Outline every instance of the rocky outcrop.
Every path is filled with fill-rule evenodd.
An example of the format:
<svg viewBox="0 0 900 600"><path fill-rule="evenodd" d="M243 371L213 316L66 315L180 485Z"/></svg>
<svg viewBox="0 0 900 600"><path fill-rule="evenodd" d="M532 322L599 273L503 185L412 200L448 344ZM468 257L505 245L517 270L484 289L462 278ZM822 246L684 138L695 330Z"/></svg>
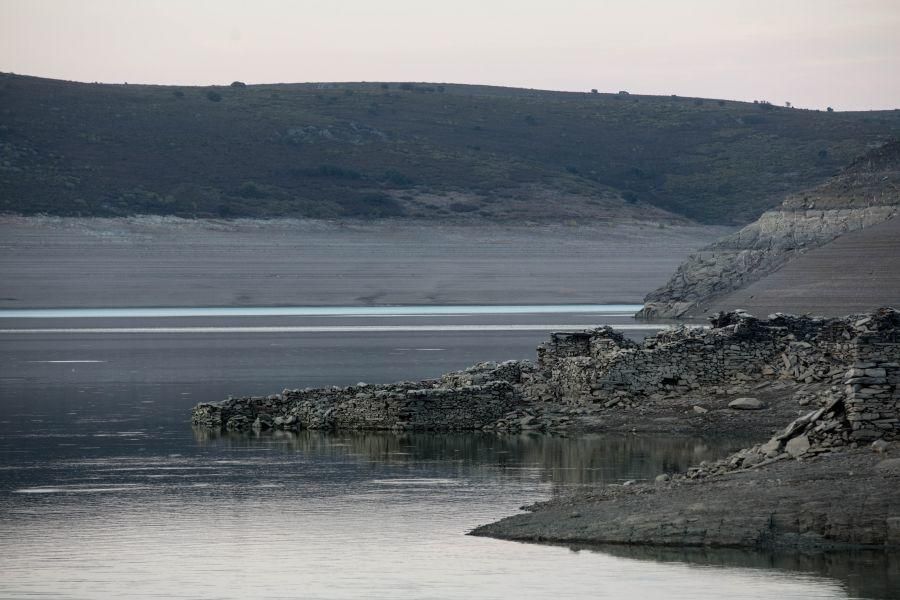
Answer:
<svg viewBox="0 0 900 600"><path fill-rule="evenodd" d="M757 221L693 254L680 266L666 285L645 297L645 306L637 315L646 318L678 318L701 312L701 305L752 283L775 271L796 257L852 231L863 229L894 218L900 205L900 142L891 142L856 161L843 172L823 185L805 192L788 196L779 209L764 213Z"/></svg>
<svg viewBox="0 0 900 600"><path fill-rule="evenodd" d="M537 362L482 363L431 381L290 390L272 396L240 398L194 407L193 424L205 429L237 431L275 429L518 430L545 430L577 425L581 417L635 409L650 412L667 398L716 394L724 388L744 391L749 381L758 386L771 382L810 386L801 399L801 406L817 405L810 418L782 439L774 455L784 454L787 443L799 432L811 434L809 451L853 442L896 437L900 412L900 315L894 309L883 309L873 314L837 319L774 315L765 321L741 312L716 315L710 329L681 327L664 331L638 345L607 326L582 332L554 333L539 349ZM735 413L752 406L754 413L770 411L767 402L754 398L736 398L726 410ZM690 414L707 415L708 409L697 405Z"/></svg>
<svg viewBox="0 0 900 600"><path fill-rule="evenodd" d="M680 547L734 547L794 553L866 548L895 551L900 545L900 515L897 511L897 490L900 485L900 469L892 469L892 461L899 462L867 447L803 460L782 461L762 468L738 470L724 475L699 479L676 479L605 486L586 492L561 496L527 508L528 512L474 529L474 535L526 541ZM887 450L887 456L900 451L896 441Z"/></svg>

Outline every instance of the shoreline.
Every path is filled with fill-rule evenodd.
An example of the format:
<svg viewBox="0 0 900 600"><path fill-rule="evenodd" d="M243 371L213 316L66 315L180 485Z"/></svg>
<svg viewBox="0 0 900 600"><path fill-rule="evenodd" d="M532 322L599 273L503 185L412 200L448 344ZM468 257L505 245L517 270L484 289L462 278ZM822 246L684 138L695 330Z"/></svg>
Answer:
<svg viewBox="0 0 900 600"><path fill-rule="evenodd" d="M657 227L655 223L611 224L466 224L384 221L367 223L302 220L193 220L157 217L113 218L102 219L0 216L0 237L6 250L0 260L0 308L227 306L313 306L575 304L641 304L646 290L662 285L680 261L731 228L693 225Z"/></svg>
<svg viewBox="0 0 900 600"><path fill-rule="evenodd" d="M605 487L524 507L527 512L474 528L471 535L518 541L572 544L608 544L643 547L722 548L819 553L835 550L894 550L900 547L900 517L897 513L897 492L900 482L900 448L895 442L880 454L867 447L847 450L809 461L784 460L758 468L695 480L681 478Z"/></svg>

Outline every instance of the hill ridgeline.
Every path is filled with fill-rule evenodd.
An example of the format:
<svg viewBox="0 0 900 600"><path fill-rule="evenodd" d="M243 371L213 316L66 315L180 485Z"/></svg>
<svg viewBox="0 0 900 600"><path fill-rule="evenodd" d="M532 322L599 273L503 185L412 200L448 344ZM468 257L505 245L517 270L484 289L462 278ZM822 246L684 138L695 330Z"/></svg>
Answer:
<svg viewBox="0 0 900 600"><path fill-rule="evenodd" d="M620 93L568 93L482 86L399 83L282 84L197 87L91 84L0 74L0 213L78 216L174 215L184 217L399 218L453 220L480 219L550 222L643 220L743 224L776 205L785 194L816 185L838 171L850 159L900 133L900 110L857 113L822 112L778 107L771 104Z"/></svg>

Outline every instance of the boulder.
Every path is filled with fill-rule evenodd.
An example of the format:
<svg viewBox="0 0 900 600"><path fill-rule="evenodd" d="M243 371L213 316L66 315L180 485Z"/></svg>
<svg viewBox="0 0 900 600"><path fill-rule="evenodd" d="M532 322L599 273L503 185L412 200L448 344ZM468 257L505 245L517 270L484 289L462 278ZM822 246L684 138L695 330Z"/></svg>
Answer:
<svg viewBox="0 0 900 600"><path fill-rule="evenodd" d="M737 410L759 410L765 408L765 404L757 398L745 397L737 398L729 402L728 407Z"/></svg>
<svg viewBox="0 0 900 600"><path fill-rule="evenodd" d="M808 436L802 435L789 440L785 446L785 451L791 456L795 458L799 458L809 450L810 446L810 442Z"/></svg>

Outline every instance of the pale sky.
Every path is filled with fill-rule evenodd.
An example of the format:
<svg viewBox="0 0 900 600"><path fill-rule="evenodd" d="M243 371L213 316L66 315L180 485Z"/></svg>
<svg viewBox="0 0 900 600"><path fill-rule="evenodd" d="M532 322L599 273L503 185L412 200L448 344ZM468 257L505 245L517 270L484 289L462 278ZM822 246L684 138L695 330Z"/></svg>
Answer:
<svg viewBox="0 0 900 600"><path fill-rule="evenodd" d="M838 110L900 108L900 0L244 0L0 0L0 71L82 81L178 84L227 84L236 79L250 83L325 81L418 81L485 84L575 91L598 90L750 100L760 99L812 108L831 106Z"/></svg>

